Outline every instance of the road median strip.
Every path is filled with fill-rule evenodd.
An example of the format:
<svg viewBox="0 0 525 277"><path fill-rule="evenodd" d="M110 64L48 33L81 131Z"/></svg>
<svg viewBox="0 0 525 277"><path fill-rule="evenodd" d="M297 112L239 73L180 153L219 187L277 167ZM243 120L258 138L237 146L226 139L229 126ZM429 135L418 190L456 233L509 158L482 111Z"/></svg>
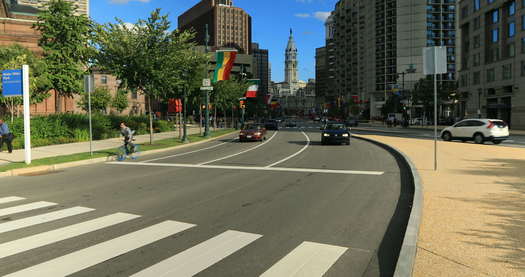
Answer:
<svg viewBox="0 0 525 277"><path fill-rule="evenodd" d="M31 165L27 165L22 162L0 166L0 177L17 176L42 174L62 170L68 168L111 161L115 161L117 153L116 149L111 150L95 151L92 157L89 152L67 155L46 158L33 160ZM207 139L199 135L190 135L189 138L192 143L185 144L174 138L155 141L153 145L142 144L142 148L141 155L149 155L197 145L222 138L231 135L237 131L230 129L217 131L212 133L212 138Z"/></svg>

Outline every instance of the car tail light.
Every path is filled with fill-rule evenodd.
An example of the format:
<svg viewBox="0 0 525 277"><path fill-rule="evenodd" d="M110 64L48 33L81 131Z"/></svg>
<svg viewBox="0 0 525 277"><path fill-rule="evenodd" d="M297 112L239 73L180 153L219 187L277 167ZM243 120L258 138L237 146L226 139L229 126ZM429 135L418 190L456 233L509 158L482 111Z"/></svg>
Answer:
<svg viewBox="0 0 525 277"><path fill-rule="evenodd" d="M495 126L494 123L495 122L489 121L489 126L488 124L487 129L491 129Z"/></svg>

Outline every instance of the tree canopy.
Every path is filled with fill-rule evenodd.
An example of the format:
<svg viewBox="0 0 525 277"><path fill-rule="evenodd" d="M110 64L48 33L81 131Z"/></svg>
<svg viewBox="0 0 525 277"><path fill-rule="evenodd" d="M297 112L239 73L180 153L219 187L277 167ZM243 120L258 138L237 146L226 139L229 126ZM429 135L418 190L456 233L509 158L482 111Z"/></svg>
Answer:
<svg viewBox="0 0 525 277"><path fill-rule="evenodd" d="M73 4L62 0L52 0L43 11L39 13L37 22L32 26L41 33L41 37L39 41L39 45L43 50L43 58L46 65L50 84L50 88L55 90L61 96L65 96L70 97L83 91L83 86L82 82L90 52L89 39L91 34L92 26L91 22L85 15L75 16ZM59 112L61 108L60 101L56 101L56 107Z"/></svg>

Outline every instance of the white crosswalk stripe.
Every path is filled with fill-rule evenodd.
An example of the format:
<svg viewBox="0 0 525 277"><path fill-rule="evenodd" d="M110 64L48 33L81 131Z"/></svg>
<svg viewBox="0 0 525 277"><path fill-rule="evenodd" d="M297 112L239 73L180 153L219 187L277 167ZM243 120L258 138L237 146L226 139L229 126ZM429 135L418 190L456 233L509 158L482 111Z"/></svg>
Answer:
<svg viewBox="0 0 525 277"><path fill-rule="evenodd" d="M131 276L134 277L145 277L154 276L158 277L175 276L182 277L193 276L232 254L263 236L256 234L246 233L230 230L199 244L153 266Z"/></svg>
<svg viewBox="0 0 525 277"><path fill-rule="evenodd" d="M94 211L94 209L82 207L75 207L66 209L44 214L17 220L0 224L0 234L3 233L28 227L40 224L57 220L72 216Z"/></svg>
<svg viewBox="0 0 525 277"><path fill-rule="evenodd" d="M122 213L113 214L88 221L73 225L27 237L6 243L0 244L0 259L3 258L30 250L57 242L72 238L124 222L140 217L137 215Z"/></svg>
<svg viewBox="0 0 525 277"><path fill-rule="evenodd" d="M24 200L25 198L13 196L9 197L6 197L0 198L0 204L8 203L17 201Z"/></svg>
<svg viewBox="0 0 525 277"><path fill-rule="evenodd" d="M337 246L308 242L304 242L264 273L260 277L279 277L283 276L292 277L296 276L307 277L319 277L324 275L328 270L339 258L343 254L347 251L347 248Z"/></svg>
<svg viewBox="0 0 525 277"><path fill-rule="evenodd" d="M33 210L48 207L58 205L55 203L47 202L43 201L39 201L41 202L36 202L18 206L1 209L0 210L0 216L4 216L19 213Z"/></svg>
<svg viewBox="0 0 525 277"><path fill-rule="evenodd" d="M4 276L6 277L67 276L100 264L112 259L192 228L197 225L175 221L165 221L160 223L102 242L38 264L30 264L25 268ZM256 241L264 235L228 230L185 250L155 264L150 264L145 268L132 275L132 277L166 277L171 276L184 277L197 275ZM32 255L31 250L43 247L52 247L53 244L79 238L84 235L139 218L139 215L124 213L114 213L56 229L0 243L0 260L19 254ZM307 276L316 277L324 275L347 250L348 248L310 242L303 242L260 276L264 277L292 276ZM0 234L24 228L29 228L41 224L53 222L94 211L95 209L83 207L74 207L27 217L0 224ZM0 209L0 215L9 215L59 205L55 203L40 201L8 208ZM6 197L0 199L4 203L9 203L25 199L20 197ZM257 248L251 248L251 252Z"/></svg>
<svg viewBox="0 0 525 277"><path fill-rule="evenodd" d="M5 276L8 277L17 277L66 276L126 253L188 229L196 225L173 221L165 221L163 222L134 232L90 247L54 259Z"/></svg>

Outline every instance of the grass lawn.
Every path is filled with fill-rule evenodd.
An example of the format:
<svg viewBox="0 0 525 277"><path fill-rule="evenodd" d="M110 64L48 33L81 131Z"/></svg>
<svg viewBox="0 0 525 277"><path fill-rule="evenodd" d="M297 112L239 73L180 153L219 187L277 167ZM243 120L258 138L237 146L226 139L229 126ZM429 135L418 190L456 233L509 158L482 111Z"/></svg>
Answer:
<svg viewBox="0 0 525 277"><path fill-rule="evenodd" d="M117 149L111 149L109 150L95 151L92 157L89 152L76 154L52 157L33 160L30 165L26 165L24 162L12 163L0 166L0 172L3 172L15 169L51 165L65 163L95 158L108 157L117 155ZM184 144L177 139L163 139L165 140L154 141L153 145L147 144L141 144L141 148L140 151L144 151L168 148ZM227 129L211 132L211 137L218 137L233 132L233 129ZM188 138L191 143L197 142L207 139L197 134L193 135L189 135Z"/></svg>

